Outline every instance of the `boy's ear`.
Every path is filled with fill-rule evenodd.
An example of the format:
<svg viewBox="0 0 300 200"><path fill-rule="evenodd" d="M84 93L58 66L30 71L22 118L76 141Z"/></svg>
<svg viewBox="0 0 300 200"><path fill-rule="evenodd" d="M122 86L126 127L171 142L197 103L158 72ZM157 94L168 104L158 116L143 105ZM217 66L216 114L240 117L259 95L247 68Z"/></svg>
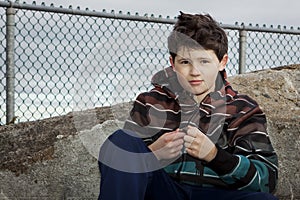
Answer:
<svg viewBox="0 0 300 200"><path fill-rule="evenodd" d="M219 64L219 71L220 71L224 70L226 65L228 61L228 54L225 54L222 59L220 63Z"/></svg>
<svg viewBox="0 0 300 200"><path fill-rule="evenodd" d="M171 55L169 58L169 61L174 71L175 66L174 68L174 61Z"/></svg>

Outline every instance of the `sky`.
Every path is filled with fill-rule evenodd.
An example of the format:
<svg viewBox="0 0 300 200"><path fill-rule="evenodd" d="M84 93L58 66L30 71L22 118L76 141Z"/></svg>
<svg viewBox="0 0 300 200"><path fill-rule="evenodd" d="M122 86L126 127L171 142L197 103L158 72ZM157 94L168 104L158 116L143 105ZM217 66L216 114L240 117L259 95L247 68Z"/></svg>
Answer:
<svg viewBox="0 0 300 200"><path fill-rule="evenodd" d="M226 24L243 23L247 25L251 24L255 25L257 24L261 26L265 24L268 28L271 24L276 27L279 25L289 28L292 26L295 28L300 27L300 16L299 12L300 4L299 0L239 0L228 0L224 1L216 0L189 0L185 1L179 0L62 0L36 0L37 4L41 4L41 2L45 2L46 5L50 5L50 3L54 3L55 6L60 6L67 7L71 5L76 8L78 5L82 9L88 8L91 10L101 11L104 9L108 12L114 10L117 12L121 11L124 13L130 12L133 16L137 12L142 16L147 13L149 15L154 14L157 18L160 14L163 17L168 17L173 18L179 14L179 11L190 13L208 13L214 17L219 22ZM33 3L29 0L24 0L28 3Z"/></svg>

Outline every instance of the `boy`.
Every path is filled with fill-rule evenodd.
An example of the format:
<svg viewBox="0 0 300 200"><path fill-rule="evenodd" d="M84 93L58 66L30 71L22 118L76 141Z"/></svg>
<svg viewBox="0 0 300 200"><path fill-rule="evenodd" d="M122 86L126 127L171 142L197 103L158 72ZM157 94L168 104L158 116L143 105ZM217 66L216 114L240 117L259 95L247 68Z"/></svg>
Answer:
<svg viewBox="0 0 300 200"><path fill-rule="evenodd" d="M266 117L254 100L233 90L226 80L225 66L228 59L227 51L228 47L227 35L224 31L210 15L196 15L186 14L181 12L172 32L168 38L168 44L171 67L159 72L153 76L152 83L154 87L151 91L140 94L135 101L129 119L125 122L124 129L114 132L101 148L99 159L101 182L99 199L106 200L115 200L120 199L137 200L148 199L155 200L162 199L183 200L226 199L230 200L239 199L247 200L276 199L271 193L275 190L277 178L277 158L266 131Z"/></svg>

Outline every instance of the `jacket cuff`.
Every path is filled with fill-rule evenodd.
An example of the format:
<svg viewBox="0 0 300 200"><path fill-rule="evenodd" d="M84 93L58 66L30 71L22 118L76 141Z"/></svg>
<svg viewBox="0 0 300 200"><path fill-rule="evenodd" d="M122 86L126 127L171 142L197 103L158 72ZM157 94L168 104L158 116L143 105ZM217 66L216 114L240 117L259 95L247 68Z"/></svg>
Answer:
<svg viewBox="0 0 300 200"><path fill-rule="evenodd" d="M218 150L218 151L215 158L211 161L205 164L205 165L213 170L219 175L224 175L229 173L233 171L238 164L239 160L238 156L229 153L217 145L216 146Z"/></svg>

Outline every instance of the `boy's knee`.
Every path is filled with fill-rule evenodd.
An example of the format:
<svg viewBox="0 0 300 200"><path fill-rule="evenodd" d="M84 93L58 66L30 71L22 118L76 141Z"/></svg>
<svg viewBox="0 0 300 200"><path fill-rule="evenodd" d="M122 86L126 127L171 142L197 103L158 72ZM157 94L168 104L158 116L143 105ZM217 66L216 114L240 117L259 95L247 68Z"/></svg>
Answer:
<svg viewBox="0 0 300 200"><path fill-rule="evenodd" d="M99 155L99 165L102 166L104 165L116 170L131 173L143 173L147 172L152 171L160 166L156 158L150 150L146 145L141 138L134 137L132 132L129 132L121 129L116 131L111 135L109 137L104 143L101 147Z"/></svg>
<svg viewBox="0 0 300 200"><path fill-rule="evenodd" d="M116 131L109 136L106 142L107 143L108 141L112 143L117 147L126 151L135 152L139 153L141 150L143 151L147 151L145 147L145 144L142 139L137 136L134 132L128 130L122 129L120 129Z"/></svg>

